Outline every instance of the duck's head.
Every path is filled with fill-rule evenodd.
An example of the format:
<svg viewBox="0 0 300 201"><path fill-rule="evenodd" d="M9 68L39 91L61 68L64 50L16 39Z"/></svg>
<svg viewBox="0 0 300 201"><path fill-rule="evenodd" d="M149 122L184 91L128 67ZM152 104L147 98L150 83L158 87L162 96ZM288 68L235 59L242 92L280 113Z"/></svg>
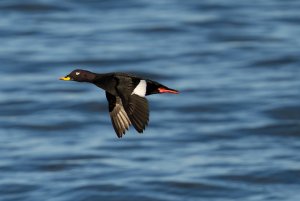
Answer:
<svg viewBox="0 0 300 201"><path fill-rule="evenodd" d="M61 77L60 80L69 81L86 82L91 82L95 79L96 75L93 73L85 70L77 69L75 71L74 69L71 73L64 77Z"/></svg>

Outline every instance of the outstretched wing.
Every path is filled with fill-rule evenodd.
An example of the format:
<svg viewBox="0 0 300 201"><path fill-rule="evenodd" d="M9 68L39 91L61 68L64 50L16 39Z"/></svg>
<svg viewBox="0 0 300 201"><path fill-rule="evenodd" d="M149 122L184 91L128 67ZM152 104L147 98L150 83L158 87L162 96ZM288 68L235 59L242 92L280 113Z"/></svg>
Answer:
<svg viewBox="0 0 300 201"><path fill-rule="evenodd" d="M106 97L108 101L109 105L109 111L112 123L112 124L117 135L120 139L122 137L128 129L131 124L130 118L128 116L125 111L120 97L117 96L117 97L107 92L106 93Z"/></svg>
<svg viewBox="0 0 300 201"><path fill-rule="evenodd" d="M142 133L148 124L149 118L148 100L145 98L147 85L146 81L135 77L122 77L122 79L119 79L119 83L117 87L118 94L120 97L124 108L132 124L136 130L140 133Z"/></svg>
<svg viewBox="0 0 300 201"><path fill-rule="evenodd" d="M125 109L130 120L135 129L140 133L142 133L145 129L148 124L149 119L149 115L148 102L146 98L135 94L132 94L124 103Z"/></svg>

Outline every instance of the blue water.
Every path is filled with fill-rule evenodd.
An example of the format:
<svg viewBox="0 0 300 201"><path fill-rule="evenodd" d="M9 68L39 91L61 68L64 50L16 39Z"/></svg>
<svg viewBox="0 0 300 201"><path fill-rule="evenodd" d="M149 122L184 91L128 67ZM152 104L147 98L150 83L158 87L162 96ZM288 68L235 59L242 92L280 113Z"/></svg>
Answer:
<svg viewBox="0 0 300 201"><path fill-rule="evenodd" d="M64 0L0 0L0 59L1 63L0 100L0 201L92 201L96 200L115 201L149 200L154 201L192 201L196 200L223 201L295 201L300 200L300 89L300 2L296 0L237 1L233 0L190 0L186 1L174 0L108 0ZM103 91L92 85L58 80L76 67L100 73L117 71L134 73L160 82L172 88L180 90L180 95L155 95L148 97L151 110L149 126L143 134L137 134L133 128L121 139L117 138L111 125L105 95Z"/></svg>

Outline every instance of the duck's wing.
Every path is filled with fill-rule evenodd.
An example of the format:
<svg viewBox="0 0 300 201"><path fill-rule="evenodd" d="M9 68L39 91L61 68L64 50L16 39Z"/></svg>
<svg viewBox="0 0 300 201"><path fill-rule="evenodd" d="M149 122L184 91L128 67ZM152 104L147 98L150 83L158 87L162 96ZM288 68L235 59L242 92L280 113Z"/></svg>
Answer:
<svg viewBox="0 0 300 201"><path fill-rule="evenodd" d="M132 124L136 130L141 134L148 124L149 118L149 113L148 102L146 98L145 99L147 85L145 80L137 80L133 78L129 79L128 79L117 87L119 95L122 101L122 103L127 114Z"/></svg>
<svg viewBox="0 0 300 201"><path fill-rule="evenodd" d="M123 105L124 103L124 108L132 124L136 130L140 133L142 133L145 129L148 124L149 120L149 111L148 102L146 98L135 94L133 94L127 99L122 99Z"/></svg>
<svg viewBox="0 0 300 201"><path fill-rule="evenodd" d="M148 100L145 98L147 86L146 80L126 75L122 75L118 74L116 77L118 85L116 86L116 90L118 94L118 95L121 99L123 107L125 110L132 124L136 130L140 133L142 133L148 124L149 118Z"/></svg>
<svg viewBox="0 0 300 201"><path fill-rule="evenodd" d="M121 98L117 96L115 96L107 92L106 93L106 97L108 101L109 105L109 111L112 123L112 124L117 135L120 139L122 137L128 129L131 124L130 118L128 116L125 110L124 109Z"/></svg>

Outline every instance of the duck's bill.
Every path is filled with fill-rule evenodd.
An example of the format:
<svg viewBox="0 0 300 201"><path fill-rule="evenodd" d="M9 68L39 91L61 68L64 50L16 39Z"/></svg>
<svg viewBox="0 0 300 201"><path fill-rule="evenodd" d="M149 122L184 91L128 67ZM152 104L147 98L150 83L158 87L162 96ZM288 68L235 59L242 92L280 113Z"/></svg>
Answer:
<svg viewBox="0 0 300 201"><path fill-rule="evenodd" d="M59 80L68 81L72 80L71 79L68 75L67 77L63 77L59 78Z"/></svg>

